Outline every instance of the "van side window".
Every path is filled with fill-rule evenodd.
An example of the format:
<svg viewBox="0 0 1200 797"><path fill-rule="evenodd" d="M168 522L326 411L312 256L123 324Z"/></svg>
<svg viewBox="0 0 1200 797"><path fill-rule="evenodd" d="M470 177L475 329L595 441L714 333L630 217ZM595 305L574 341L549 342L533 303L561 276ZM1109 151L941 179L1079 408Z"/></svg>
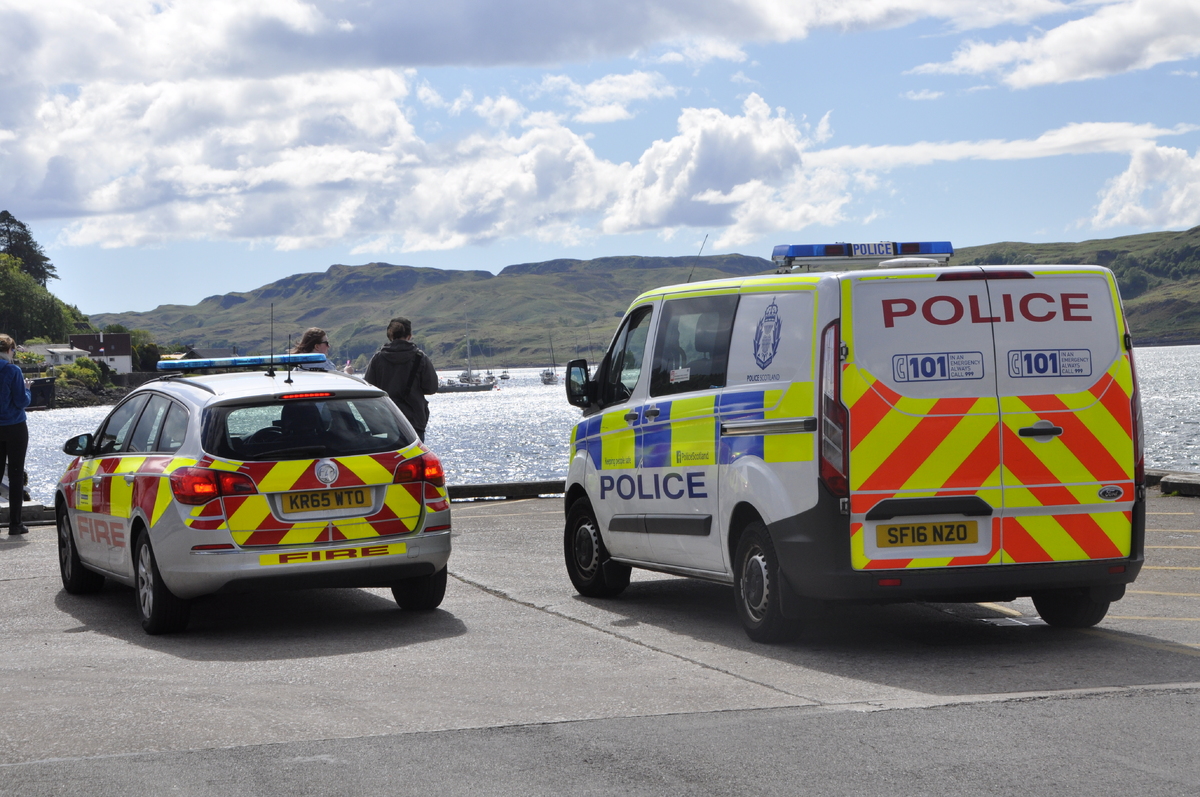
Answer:
<svg viewBox="0 0 1200 797"><path fill-rule="evenodd" d="M737 294L689 298L665 301L656 339L650 389L650 396L660 396L725 386L731 335L738 302Z"/></svg>
<svg viewBox="0 0 1200 797"><path fill-rule="evenodd" d="M614 341L602 375L601 394L601 404L606 405L623 402L630 397L640 377L647 339L652 307L648 305L634 310Z"/></svg>

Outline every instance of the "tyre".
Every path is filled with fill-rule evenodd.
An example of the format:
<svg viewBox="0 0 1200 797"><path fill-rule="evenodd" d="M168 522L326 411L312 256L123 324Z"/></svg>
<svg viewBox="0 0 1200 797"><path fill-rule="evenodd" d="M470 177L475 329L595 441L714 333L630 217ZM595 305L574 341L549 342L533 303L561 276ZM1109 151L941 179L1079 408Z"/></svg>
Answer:
<svg viewBox="0 0 1200 797"><path fill-rule="evenodd" d="M767 529L761 521L755 521L745 528L737 545L734 573L734 594L738 616L748 636L754 641L762 643L775 643L794 638L799 626L782 615L780 594L778 561Z"/></svg>
<svg viewBox="0 0 1200 797"><path fill-rule="evenodd" d="M406 610L422 610L427 611L435 609L440 605L444 597L447 583L447 569L443 568L432 574L404 580L392 587L393 596L400 608Z"/></svg>
<svg viewBox="0 0 1200 797"><path fill-rule="evenodd" d="M86 568L79 558L68 514L64 507L60 507L56 513L57 523L58 548L61 579L66 592L77 595L95 593L104 586L105 577Z"/></svg>
<svg viewBox="0 0 1200 797"><path fill-rule="evenodd" d="M137 536L135 551L136 586L135 595L143 628L149 634L154 635L181 631L185 629L190 617L190 603L175 596L162 580L150 542L148 533L144 532Z"/></svg>
<svg viewBox="0 0 1200 797"><path fill-rule="evenodd" d="M590 502L584 497L573 503L568 511L564 535L564 549L566 568L571 581L579 593L586 597L614 597L624 591L630 582L631 568L611 560L603 542Z"/></svg>
<svg viewBox="0 0 1200 797"><path fill-rule="evenodd" d="M1048 625L1065 628L1089 628L1099 623L1106 615L1111 603L1107 600L1095 600L1088 589L1071 589L1039 592L1032 595L1033 604L1041 617Z"/></svg>

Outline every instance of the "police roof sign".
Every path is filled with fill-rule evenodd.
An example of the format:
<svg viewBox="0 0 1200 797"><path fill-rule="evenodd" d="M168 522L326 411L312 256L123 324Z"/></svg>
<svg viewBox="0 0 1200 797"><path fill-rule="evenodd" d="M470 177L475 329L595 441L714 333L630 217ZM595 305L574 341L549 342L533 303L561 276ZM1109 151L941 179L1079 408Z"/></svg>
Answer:
<svg viewBox="0 0 1200 797"><path fill-rule="evenodd" d="M800 264L832 266L842 264L854 265L860 267L866 262L878 262L895 258L924 258L946 263L953 254L953 247L949 241L921 242L904 242L883 241L872 243L850 243L782 245L774 247L771 259L785 269Z"/></svg>

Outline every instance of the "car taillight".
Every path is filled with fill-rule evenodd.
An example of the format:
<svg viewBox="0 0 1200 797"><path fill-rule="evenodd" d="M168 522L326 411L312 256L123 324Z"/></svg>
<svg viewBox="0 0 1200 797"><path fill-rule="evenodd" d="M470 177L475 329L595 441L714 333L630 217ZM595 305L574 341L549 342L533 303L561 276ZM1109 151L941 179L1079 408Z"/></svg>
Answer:
<svg viewBox="0 0 1200 797"><path fill-rule="evenodd" d="M183 467L171 473L169 478L173 494L180 503L191 505L200 505L222 496L244 495L257 493L256 485L250 477L245 474L194 467Z"/></svg>
<svg viewBox="0 0 1200 797"><path fill-rule="evenodd" d="M394 483L426 482L438 486L444 486L445 482L444 471L441 463L437 456L430 452L426 452L420 456L403 462L397 466L394 476Z"/></svg>
<svg viewBox="0 0 1200 797"><path fill-rule="evenodd" d="M838 321L833 321L825 329L822 335L820 395L820 477L830 492L839 497L848 496L848 455L846 435L848 424L848 412L839 399L841 348Z"/></svg>

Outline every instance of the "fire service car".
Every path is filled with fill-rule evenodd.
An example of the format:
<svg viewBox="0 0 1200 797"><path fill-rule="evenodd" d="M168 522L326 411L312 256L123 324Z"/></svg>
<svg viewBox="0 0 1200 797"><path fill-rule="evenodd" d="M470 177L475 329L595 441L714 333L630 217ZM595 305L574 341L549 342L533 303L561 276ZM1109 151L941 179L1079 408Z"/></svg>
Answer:
<svg viewBox="0 0 1200 797"><path fill-rule="evenodd" d="M626 588L632 566L731 584L742 625L754 640L776 641L792 634L806 599L860 601L989 601L1028 596L1049 625L1084 628L1098 623L1142 567L1145 505L1140 407L1130 338L1113 274L1099 266L946 267L953 248L946 242L777 246L778 274L662 287L642 294L631 306L593 380L583 360L568 364L567 397L585 413L573 432L566 500L565 559L570 580L584 596L614 596ZM814 265L850 270L794 273L794 267Z"/></svg>
<svg viewBox="0 0 1200 797"><path fill-rule="evenodd" d="M185 629L192 599L205 595L258 590L319 587L390 587L401 609L434 609L444 598L451 533L450 510L442 466L383 391L345 375L290 368L323 355L286 355L274 357L164 362L161 369L264 367L268 369L204 375L172 374L138 388L113 409L96 432L73 437L62 449L74 457L58 484L55 497L61 577L67 593L81 594L99 591L106 578L134 587L143 629L151 635Z"/></svg>

